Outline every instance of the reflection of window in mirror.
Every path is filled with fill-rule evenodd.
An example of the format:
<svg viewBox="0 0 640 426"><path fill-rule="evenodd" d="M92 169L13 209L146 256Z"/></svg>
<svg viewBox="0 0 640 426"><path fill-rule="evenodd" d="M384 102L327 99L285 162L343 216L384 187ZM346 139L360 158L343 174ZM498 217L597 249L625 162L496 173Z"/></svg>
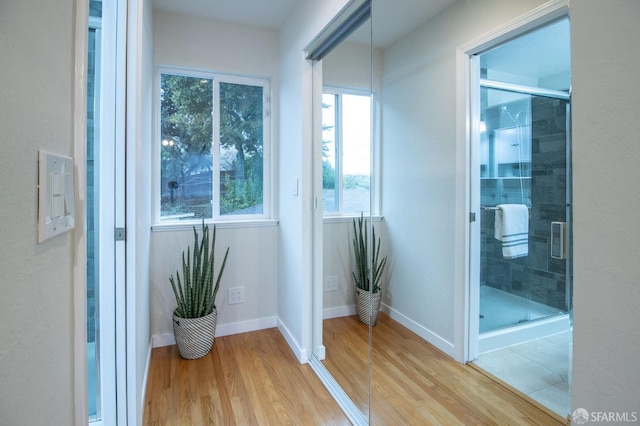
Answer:
<svg viewBox="0 0 640 426"><path fill-rule="evenodd" d="M368 93L362 91L325 88L322 99L322 144L323 196L323 208L325 215L349 215L369 212L371 172L370 167L371 152L370 121L371 99Z"/></svg>

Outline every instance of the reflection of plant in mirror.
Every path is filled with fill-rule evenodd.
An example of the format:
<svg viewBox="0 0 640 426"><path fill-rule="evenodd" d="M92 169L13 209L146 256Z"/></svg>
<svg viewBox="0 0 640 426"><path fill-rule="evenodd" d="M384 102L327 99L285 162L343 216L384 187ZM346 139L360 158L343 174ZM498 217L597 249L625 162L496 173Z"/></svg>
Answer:
<svg viewBox="0 0 640 426"><path fill-rule="evenodd" d="M355 267L356 271L352 273L357 288L376 293L380 291L380 283L385 266L387 262L387 256L380 258L380 249L381 247L380 238L376 238L375 229L372 225L372 255L371 266L373 270L373 286L370 285L370 272L368 258L368 240L367 223L362 212L360 218L353 218L354 235L353 240L353 247L355 259Z"/></svg>

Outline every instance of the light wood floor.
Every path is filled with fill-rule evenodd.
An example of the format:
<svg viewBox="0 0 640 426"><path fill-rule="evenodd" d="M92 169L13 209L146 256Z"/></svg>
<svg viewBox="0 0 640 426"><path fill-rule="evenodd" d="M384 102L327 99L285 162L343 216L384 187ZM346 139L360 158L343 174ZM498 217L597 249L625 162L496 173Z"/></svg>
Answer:
<svg viewBox="0 0 640 426"><path fill-rule="evenodd" d="M215 338L213 349L206 357L196 360L181 360L176 346L154 348L152 352L145 404L144 425L183 425L187 426L218 425L350 425L345 416L308 365L300 365L278 330L274 329Z"/></svg>
<svg viewBox="0 0 640 426"><path fill-rule="evenodd" d="M371 425L560 425L564 423L472 367L458 363L386 315L380 313L377 324L373 328L372 340L373 344L371 381ZM355 316L325 320L323 324L323 337L326 350L326 359L323 363L342 387L364 413L368 408L367 382L368 328Z"/></svg>
<svg viewBox="0 0 640 426"><path fill-rule="evenodd" d="M348 421L308 365L299 365L277 328L217 338L210 354L200 360L182 360L175 346L153 348L146 395L144 425L349 425ZM382 313L374 330L371 425L481 425L560 425L559 421L471 367L460 365ZM327 353L326 366L362 409L368 408L366 361L368 354L366 344L368 337L367 327L354 316L324 321L324 336Z"/></svg>

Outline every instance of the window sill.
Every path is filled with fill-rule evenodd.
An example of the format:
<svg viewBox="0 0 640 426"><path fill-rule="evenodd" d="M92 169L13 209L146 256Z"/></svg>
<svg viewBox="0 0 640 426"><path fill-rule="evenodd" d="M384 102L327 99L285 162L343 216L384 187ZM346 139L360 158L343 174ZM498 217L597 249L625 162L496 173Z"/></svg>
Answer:
<svg viewBox="0 0 640 426"><path fill-rule="evenodd" d="M205 221L205 224L211 225L215 224L217 229L236 228L270 227L278 226L278 220L272 219L260 219L256 220L247 220L225 221L221 222ZM156 224L151 227L152 232L168 232L192 230L194 225L198 228L201 222L189 221L191 222L169 222Z"/></svg>
<svg viewBox="0 0 640 426"><path fill-rule="evenodd" d="M323 216L323 224L344 223L351 223L355 217L356 220L361 215L346 215L342 216ZM373 222L378 222L382 221L383 217L378 215L373 215ZM369 216L365 216L366 220Z"/></svg>

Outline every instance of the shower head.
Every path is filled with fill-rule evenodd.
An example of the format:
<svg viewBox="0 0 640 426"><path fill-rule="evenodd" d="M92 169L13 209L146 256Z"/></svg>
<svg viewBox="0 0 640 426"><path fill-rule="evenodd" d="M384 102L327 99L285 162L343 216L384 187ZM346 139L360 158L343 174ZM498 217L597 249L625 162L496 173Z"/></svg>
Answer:
<svg viewBox="0 0 640 426"><path fill-rule="evenodd" d="M522 110L518 111L515 116L515 117L510 113L506 105L503 105L501 108L502 112L506 113L511 120L515 123L516 127L517 127L520 125L518 121L518 119L520 115L522 112Z"/></svg>

